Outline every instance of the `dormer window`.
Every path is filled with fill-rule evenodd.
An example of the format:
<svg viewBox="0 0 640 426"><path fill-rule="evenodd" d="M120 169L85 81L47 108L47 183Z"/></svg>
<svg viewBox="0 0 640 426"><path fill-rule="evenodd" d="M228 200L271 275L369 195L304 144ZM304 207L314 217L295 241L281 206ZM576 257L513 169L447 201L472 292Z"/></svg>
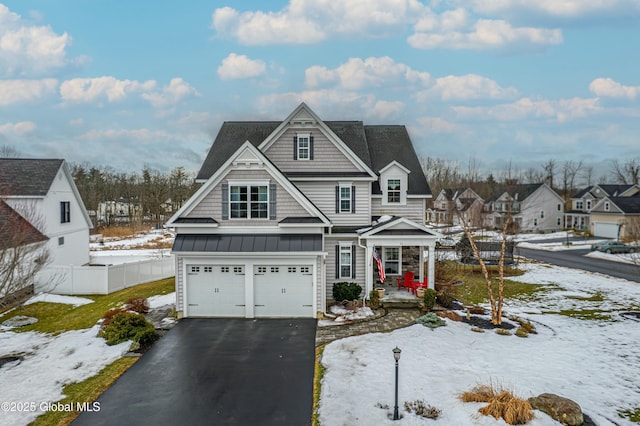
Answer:
<svg viewBox="0 0 640 426"><path fill-rule="evenodd" d="M591 209L592 205L592 204L591 200L587 200L586 203L586 209L589 210Z"/></svg>
<svg viewBox="0 0 640 426"><path fill-rule="evenodd" d="M301 133L294 136L294 160L313 160L313 136L308 133Z"/></svg>
<svg viewBox="0 0 640 426"><path fill-rule="evenodd" d="M401 203L401 197L400 186L401 184L400 179L389 179L387 182L387 203Z"/></svg>

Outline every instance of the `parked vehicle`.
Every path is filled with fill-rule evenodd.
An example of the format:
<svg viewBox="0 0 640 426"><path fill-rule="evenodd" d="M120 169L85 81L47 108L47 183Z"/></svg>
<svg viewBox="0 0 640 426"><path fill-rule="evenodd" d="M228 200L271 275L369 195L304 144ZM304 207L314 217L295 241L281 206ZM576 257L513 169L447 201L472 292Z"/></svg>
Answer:
<svg viewBox="0 0 640 426"><path fill-rule="evenodd" d="M436 248L454 248L456 245L457 241L453 238L448 236L444 236L436 241Z"/></svg>
<svg viewBox="0 0 640 426"><path fill-rule="evenodd" d="M607 253L615 253L613 254L622 253L631 253L635 251L634 247L623 243L619 241L605 241L592 244L591 249L593 251L599 251Z"/></svg>

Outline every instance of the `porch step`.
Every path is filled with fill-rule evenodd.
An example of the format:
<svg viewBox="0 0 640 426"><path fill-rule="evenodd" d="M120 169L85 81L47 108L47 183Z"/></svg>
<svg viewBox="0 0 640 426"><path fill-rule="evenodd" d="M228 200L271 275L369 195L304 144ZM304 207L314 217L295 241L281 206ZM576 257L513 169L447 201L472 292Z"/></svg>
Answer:
<svg viewBox="0 0 640 426"><path fill-rule="evenodd" d="M413 309L420 308L423 302L416 298L415 300L406 299L395 299L391 298L387 299L386 297L380 300L381 306L385 308L404 309Z"/></svg>

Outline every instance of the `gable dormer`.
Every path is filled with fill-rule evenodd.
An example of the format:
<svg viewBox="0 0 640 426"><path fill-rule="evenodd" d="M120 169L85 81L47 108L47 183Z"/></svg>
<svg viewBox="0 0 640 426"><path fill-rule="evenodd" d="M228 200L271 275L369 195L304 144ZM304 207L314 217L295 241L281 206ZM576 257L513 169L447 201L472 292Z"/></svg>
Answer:
<svg viewBox="0 0 640 426"><path fill-rule="evenodd" d="M405 205L407 201L408 183L408 178L410 170L394 160L379 171L379 181L382 192L382 205Z"/></svg>

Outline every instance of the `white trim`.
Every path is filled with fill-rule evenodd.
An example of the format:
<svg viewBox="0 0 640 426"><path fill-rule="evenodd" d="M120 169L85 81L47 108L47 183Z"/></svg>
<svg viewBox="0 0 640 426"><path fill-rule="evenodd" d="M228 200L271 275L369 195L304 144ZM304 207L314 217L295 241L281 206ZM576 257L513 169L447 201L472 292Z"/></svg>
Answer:
<svg viewBox="0 0 640 426"><path fill-rule="evenodd" d="M402 246L381 246L383 252L381 258L385 274L388 275L398 276L402 275ZM398 250L398 260L391 260L390 263L398 263L397 273L395 274L391 273L387 273L386 268L387 265L386 252L387 249L394 249Z"/></svg>
<svg viewBox="0 0 640 426"><path fill-rule="evenodd" d="M311 144L310 140L311 134L309 133L297 133L296 136L296 160L299 161L309 161L311 156ZM300 140L301 138L306 139L307 147L306 145L306 150L307 154L306 158L301 158L300 153L301 152L300 145Z"/></svg>
<svg viewBox="0 0 640 426"><path fill-rule="evenodd" d="M229 189L227 202L229 215L228 219L229 221L242 220L268 220L270 216L270 208L269 189L270 181L266 180L246 180L238 179L236 180L227 180ZM247 188L247 198L246 202L247 210L246 208L247 216L245 217L239 217L233 218L231 215L232 210L231 208L232 204L231 195L231 187L243 187ZM266 191L267 201L258 201L254 203L262 204L266 203L267 208L265 217L251 217L251 207L252 203L251 198L251 187L266 187ZM242 203L242 201L236 201L236 203Z"/></svg>
<svg viewBox="0 0 640 426"><path fill-rule="evenodd" d="M304 102L302 102L289 115L258 147L264 153L290 126L299 125L291 121L304 109L311 117L313 121L302 124L317 124L319 130L325 134L330 142L334 143L339 150L360 170L369 174L375 178L376 174L352 151L347 146Z"/></svg>
<svg viewBox="0 0 640 426"><path fill-rule="evenodd" d="M307 177L303 176L293 176L288 178L291 182L298 181L313 181L330 182L334 182L342 177L337 176L329 177L323 177L311 176ZM366 177L349 177L350 180L355 181L359 181L372 182L378 180L377 178L368 177L368 176Z"/></svg>
<svg viewBox="0 0 640 426"><path fill-rule="evenodd" d="M351 242L339 242L338 244L339 248L339 252L335 254L338 258L338 263L339 275L338 279L352 279L353 273L352 267L353 263L353 258L352 260L353 253L352 249L353 243ZM342 256L343 249L348 249L349 259L348 265L349 270L349 274L346 276L343 275L342 270L343 267Z"/></svg>
<svg viewBox="0 0 640 426"><path fill-rule="evenodd" d="M407 174L411 173L411 171L402 165L402 164L395 160L394 160L387 164L386 166L379 170L379 173L382 174L388 169L394 166L396 166L402 170Z"/></svg>
<svg viewBox="0 0 640 426"><path fill-rule="evenodd" d="M328 226L332 223L325 214L319 209L268 160L251 142L247 141L236 150L236 151L196 192L166 223L167 226L176 227L181 225L172 223L180 217L192 211L222 180L227 174L234 159L243 153L248 150L263 162L261 166L272 176L274 181L282 187L313 217L319 217L324 225Z"/></svg>

